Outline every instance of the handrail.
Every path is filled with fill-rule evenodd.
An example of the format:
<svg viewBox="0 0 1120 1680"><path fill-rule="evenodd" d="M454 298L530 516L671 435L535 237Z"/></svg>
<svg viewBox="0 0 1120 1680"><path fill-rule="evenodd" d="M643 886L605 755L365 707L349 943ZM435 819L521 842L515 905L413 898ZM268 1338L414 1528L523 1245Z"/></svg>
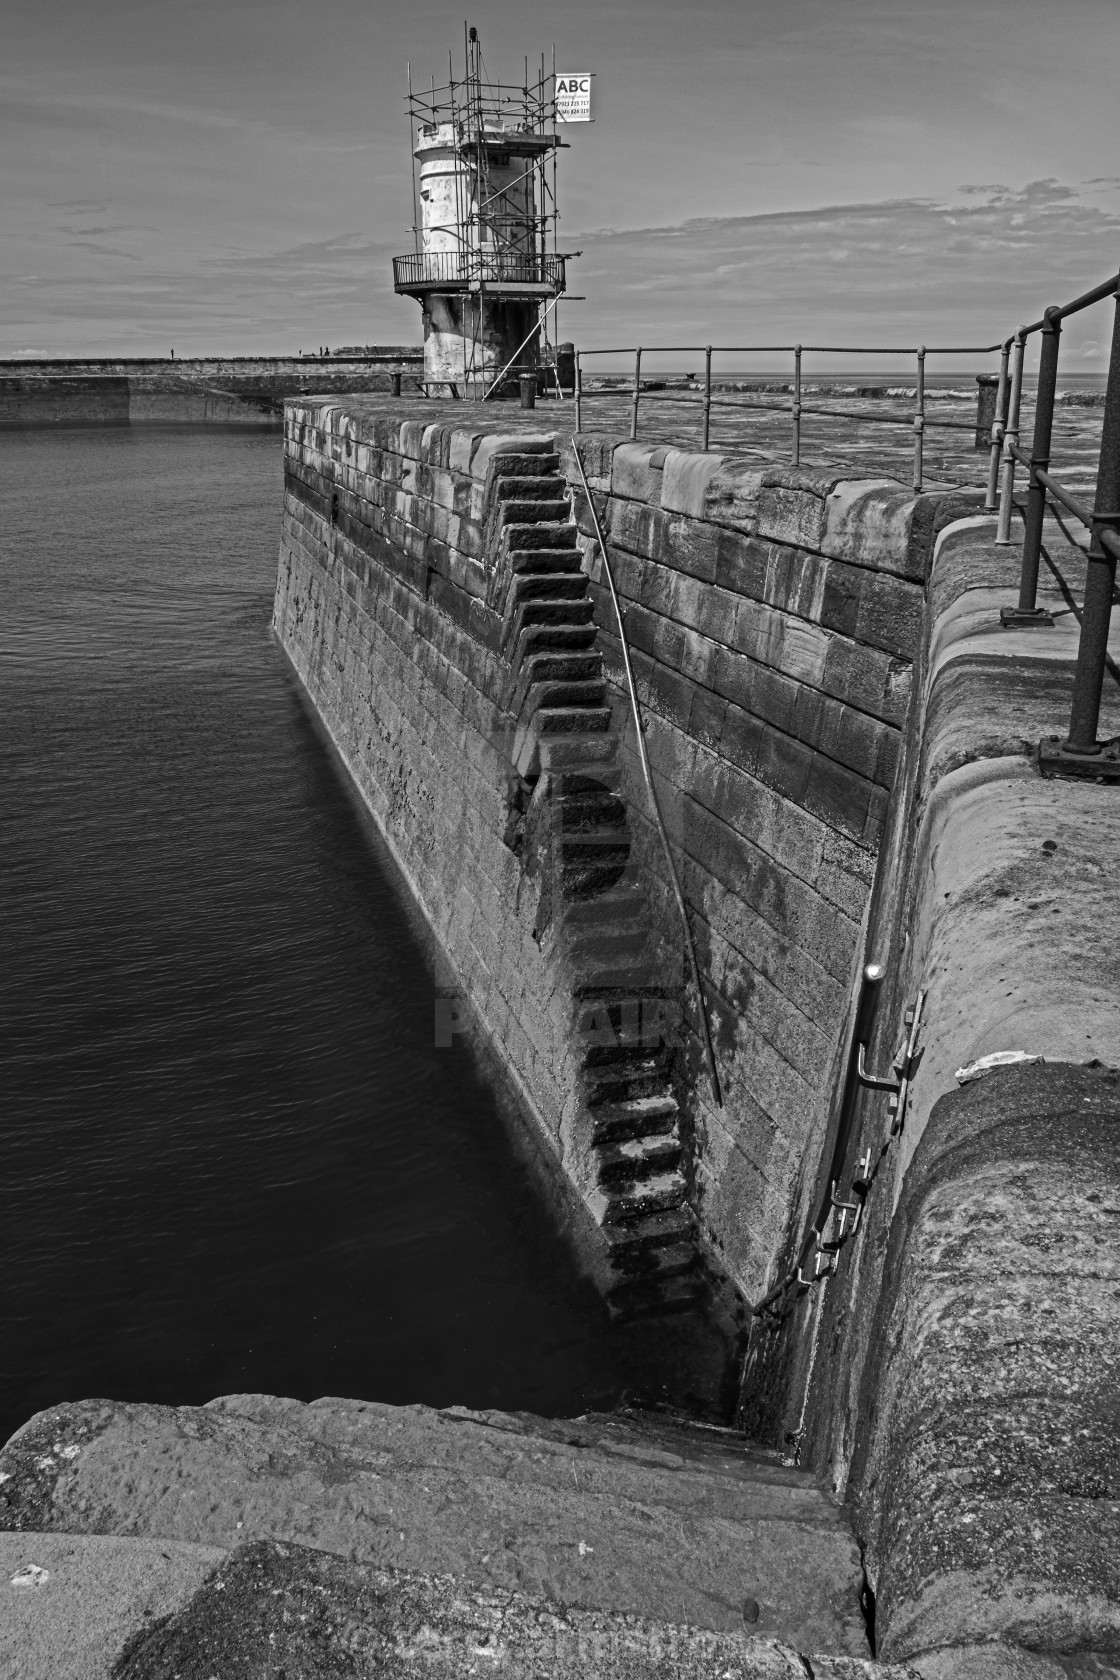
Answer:
<svg viewBox="0 0 1120 1680"><path fill-rule="evenodd" d="M1028 478L1018 604L1000 609L1001 624L1016 628L1051 625L1053 616L1036 601L1046 507L1057 502L1089 529L1088 571L1068 734L1040 741L1038 763L1044 773L1120 782L1120 739L1103 743L1096 739L1117 560L1120 556L1120 271L1069 302L1048 307L1039 320L1021 327L994 345L976 346L726 345L664 344L579 350L576 355L575 383L576 431L583 430L583 405L589 401L629 399L631 439L639 435L643 356L671 353L704 354L704 380L684 393L658 393L648 380L644 392L655 401L697 407L701 415L701 450L710 450L713 410L736 409L789 414L791 425L790 463L799 465L805 418L856 419L869 425L909 425L913 433L913 490L920 494L924 480L924 439L927 428L976 432L979 448L992 409L978 409L978 425L928 412L925 369L930 355L1000 354L994 418L991 423L985 511L998 512L995 544L1010 545L1016 464L1026 465ZM1050 470L1062 322L1111 297L1117 300L1094 507L1067 492ZM916 362L915 408L909 416L805 402L803 357L806 353L872 356L914 355ZM787 401L738 400L713 394L713 356L791 354L794 374ZM583 363L591 357L634 355L633 375L628 388L588 391L583 384ZM1029 457L1019 445L1026 340L1037 332L1042 335L1034 407L1033 435Z"/></svg>
<svg viewBox="0 0 1120 1680"><path fill-rule="evenodd" d="M1120 284L1120 271L1096 287L1064 306L1057 306L1047 310L1039 321L1018 330L1024 336L1045 330L1048 317L1061 321L1078 313L1096 303L1115 295Z"/></svg>
<svg viewBox="0 0 1120 1680"><path fill-rule="evenodd" d="M618 626L631 710L634 719L640 764L666 861L675 898L682 923L694 983L696 988L698 1007L714 1098L717 1106L722 1108L722 1094L696 952L686 906L645 746L644 727L635 685L621 607L615 585L607 546L579 451L578 437L572 436L573 453L595 529Z"/></svg>
<svg viewBox="0 0 1120 1680"><path fill-rule="evenodd" d="M1015 373L1009 421L1003 441L1003 478L997 541L1009 543L1016 463L1026 466L1028 478L1018 605L1000 609L1003 628L1048 628L1054 616L1036 600L1045 513L1054 502L1069 511L1089 532L1086 581L1068 729L1065 736L1049 735L1038 742L1038 766L1042 774L1120 783L1120 739L1102 742L1097 736L1117 561L1120 556L1120 276L1119 272L1066 305L1046 308L1040 321L1019 329L1015 337ZM1052 433L1062 321L1110 297L1116 299L1094 503L1092 507L1071 494L1051 473ZM1036 391L1034 432L1029 456L1018 444L1018 410L1024 340L1035 331L1042 334Z"/></svg>
<svg viewBox="0 0 1120 1680"><path fill-rule="evenodd" d="M588 391L582 384L582 364L589 357L633 355L635 367L629 384L630 438L637 439L643 387L641 373L643 356L686 353L704 355L704 378L695 396L646 392L658 401L699 406L702 410L701 450L708 453L711 443L712 408L758 409L791 415L791 465L800 464L803 417L854 418L875 425L907 426L914 438L913 487L916 493L922 491L924 475L924 434L929 425L950 430L976 431L974 423L939 418L927 412L925 380L926 359L933 355L988 355L999 351L1006 355L1005 343L985 346L903 347L832 345L707 345L661 344L579 350L576 355L576 429L582 426L582 404L588 401L618 399L626 389ZM810 352L819 354L916 356L915 411L907 416L825 407L803 401L803 355ZM790 400L782 402L737 401L713 396L712 363L714 355L792 354L795 362ZM990 482L998 472L999 443L993 431Z"/></svg>
<svg viewBox="0 0 1120 1680"><path fill-rule="evenodd" d="M548 287L562 293L565 288L565 255L529 251L464 249L444 252L409 253L393 259L394 290L400 291L411 288L468 287L475 283L513 285L521 284Z"/></svg>

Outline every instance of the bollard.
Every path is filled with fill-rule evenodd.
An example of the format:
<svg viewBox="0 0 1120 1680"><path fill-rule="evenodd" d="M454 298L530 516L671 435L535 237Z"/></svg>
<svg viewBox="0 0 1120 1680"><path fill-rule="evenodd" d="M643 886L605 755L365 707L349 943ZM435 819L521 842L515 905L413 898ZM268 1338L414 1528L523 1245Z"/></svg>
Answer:
<svg viewBox="0 0 1120 1680"><path fill-rule="evenodd" d="M391 391L391 395L398 398L401 394L401 386L402 376L400 371L394 371L390 373Z"/></svg>
<svg viewBox="0 0 1120 1680"><path fill-rule="evenodd" d="M992 445L992 428L996 418L1000 379L999 375L985 373L976 376L977 392L977 405L976 428L974 446L976 450L990 450Z"/></svg>
<svg viewBox="0 0 1120 1680"><path fill-rule="evenodd" d="M520 397L520 405L522 409L531 409L535 408L537 389L537 378L535 373L521 375L519 379Z"/></svg>
<svg viewBox="0 0 1120 1680"><path fill-rule="evenodd" d="M555 364L558 384L562 390L575 392L575 348L573 342L565 342L556 345Z"/></svg>

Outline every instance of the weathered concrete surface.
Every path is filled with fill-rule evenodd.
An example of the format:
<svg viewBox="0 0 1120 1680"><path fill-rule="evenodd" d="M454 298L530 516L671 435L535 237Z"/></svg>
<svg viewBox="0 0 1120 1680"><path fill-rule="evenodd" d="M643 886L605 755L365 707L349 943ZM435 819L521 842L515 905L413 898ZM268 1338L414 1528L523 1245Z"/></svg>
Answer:
<svg viewBox="0 0 1120 1680"><path fill-rule="evenodd" d="M1120 1343L1116 1335L1120 1289L1120 1072L1058 1065L1006 1069L942 1097L914 1158L893 1228L875 1334L880 1363L866 1462L858 1465L876 1516L868 1533L870 1566L880 1580L878 1615L884 1650L911 1655L959 1641L998 1638L1043 1651L1111 1650L1120 1661Z"/></svg>
<svg viewBox="0 0 1120 1680"><path fill-rule="evenodd" d="M730 1432L678 1428L657 1422L600 1417L561 1421L335 1400L307 1404L258 1396L232 1396L198 1409L87 1402L36 1415L0 1453L0 1519L8 1529L55 1533L131 1535L225 1548L253 1539L292 1541L372 1566L454 1575L479 1587L516 1589L566 1605L741 1631L744 1598L758 1606L752 1632L781 1638L800 1649L866 1655L860 1557L842 1512L805 1474L786 1468L772 1455L752 1453Z"/></svg>
<svg viewBox="0 0 1120 1680"><path fill-rule="evenodd" d="M397 1680L420 1674L443 1680L484 1672L524 1680L742 1680L802 1680L809 1671L818 1680L908 1680L916 1670L880 1667L861 1659L813 1655L809 1662L781 1641L571 1608L497 1588L472 1588L457 1578L378 1568L291 1543L254 1541L211 1556L206 1578L184 1604L168 1603L164 1614L137 1616L134 1602L124 1593L114 1602L103 1574L92 1582L101 1600L122 1617L96 1645L75 1596L83 1583L66 1565L97 1547L137 1553L151 1545L137 1541L58 1541L36 1534L32 1548L57 1564L42 1588L24 1591L34 1615L9 1626L1 1673L25 1680L227 1680L243 1675L291 1676L303 1680Z"/></svg>
<svg viewBox="0 0 1120 1680"><path fill-rule="evenodd" d="M127 1640L156 1626L184 1607L227 1553L224 1549L173 1541L85 1535L0 1533L0 1675L15 1680L96 1680L108 1674Z"/></svg>

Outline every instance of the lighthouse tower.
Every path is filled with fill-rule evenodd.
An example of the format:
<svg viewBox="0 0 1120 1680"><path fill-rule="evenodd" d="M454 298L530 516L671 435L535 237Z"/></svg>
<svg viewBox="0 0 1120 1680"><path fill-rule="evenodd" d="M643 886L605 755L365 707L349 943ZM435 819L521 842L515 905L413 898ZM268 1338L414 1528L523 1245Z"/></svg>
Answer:
<svg viewBox="0 0 1120 1680"><path fill-rule="evenodd" d="M556 152L555 99L543 67L530 83L528 67L520 87L488 80L477 33L472 27L466 43L465 77L421 93L409 88L408 100L414 147L415 252L394 259L394 288L422 304L427 386L473 396L489 394L503 373L502 388L515 389L518 375L536 368L555 303L565 287L565 257L556 251Z"/></svg>

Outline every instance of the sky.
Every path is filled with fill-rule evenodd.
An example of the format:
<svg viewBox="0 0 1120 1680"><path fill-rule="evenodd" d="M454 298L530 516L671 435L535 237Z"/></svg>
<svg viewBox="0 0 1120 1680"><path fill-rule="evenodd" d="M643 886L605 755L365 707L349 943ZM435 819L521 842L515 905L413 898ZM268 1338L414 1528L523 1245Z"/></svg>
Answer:
<svg viewBox="0 0 1120 1680"><path fill-rule="evenodd" d="M778 342L988 344L1120 268L1120 153L1114 108L1120 61L1120 0L574 0L468 0L490 74L519 77L523 60L556 50L559 69L594 71L594 123L568 128L560 165L561 248L584 253L569 266L569 285L587 300L562 305L561 334L581 344ZM465 1L315 0L38 0L7 16L0 72L0 356L291 353L326 345L419 342L419 306L391 292L390 257L412 249L410 139L403 101L408 61L418 82L461 62ZM1111 329L1110 304L1069 323L1062 365L1091 372L1104 366Z"/></svg>

